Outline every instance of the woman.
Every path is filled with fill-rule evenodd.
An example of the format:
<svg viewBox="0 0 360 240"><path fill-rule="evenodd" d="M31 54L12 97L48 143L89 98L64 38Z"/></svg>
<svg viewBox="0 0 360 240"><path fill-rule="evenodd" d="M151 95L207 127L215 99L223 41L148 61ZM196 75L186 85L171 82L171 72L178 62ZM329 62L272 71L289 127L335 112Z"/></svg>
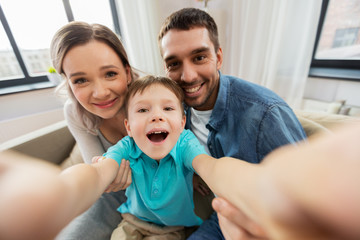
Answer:
<svg viewBox="0 0 360 240"><path fill-rule="evenodd" d="M137 77L129 63L126 52L119 38L108 28L102 25L96 24L91 25L83 22L72 22L59 29L53 38L50 49L53 65L65 80L60 86L58 90L66 88L69 97L64 105L64 113L68 126L80 149L83 159L87 163L91 163L93 157L102 155L109 147L127 135L124 125L124 116L123 102L129 84ZM122 219L115 209L126 200L124 191L118 191L126 188L131 182L131 172L124 160L119 171L125 172L123 179L116 179L113 184L109 186L106 193L86 212L77 218L59 234L58 239L109 239L112 231Z"/></svg>

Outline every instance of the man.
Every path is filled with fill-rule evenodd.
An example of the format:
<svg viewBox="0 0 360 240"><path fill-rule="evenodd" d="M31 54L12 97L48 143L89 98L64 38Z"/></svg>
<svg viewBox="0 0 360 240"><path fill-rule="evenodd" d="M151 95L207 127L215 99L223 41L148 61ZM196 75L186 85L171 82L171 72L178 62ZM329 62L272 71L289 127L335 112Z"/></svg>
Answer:
<svg viewBox="0 0 360 240"><path fill-rule="evenodd" d="M200 9L190 8L185 8L170 15L165 21L160 31L158 39L160 49L165 65L167 76L179 83L185 94L185 103L188 107L186 128L191 129L212 156L217 158L228 156L244 160L251 163L259 163L269 153L280 146L303 140L306 136L300 124L292 110L281 98L271 91L265 88L232 76L221 75L220 70L223 59L222 51L218 39L218 33L216 23L210 15ZM219 226L217 216L214 212L189 239L224 239ZM199 191L204 191L203 187L194 183L194 188Z"/></svg>

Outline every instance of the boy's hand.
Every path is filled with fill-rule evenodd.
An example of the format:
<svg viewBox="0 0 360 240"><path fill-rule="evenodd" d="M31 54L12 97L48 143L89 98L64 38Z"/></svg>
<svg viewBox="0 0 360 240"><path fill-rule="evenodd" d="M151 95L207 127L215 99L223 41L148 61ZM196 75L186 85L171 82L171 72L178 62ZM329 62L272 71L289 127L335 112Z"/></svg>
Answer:
<svg viewBox="0 0 360 240"><path fill-rule="evenodd" d="M105 191L106 193L115 192L126 189L132 182L131 171L130 164L128 160L122 159L117 175L113 182L109 185ZM97 156L92 159L92 163L97 163L106 158L102 156Z"/></svg>
<svg viewBox="0 0 360 240"><path fill-rule="evenodd" d="M211 191L204 181L196 174L194 174L193 177L193 188L197 191L203 196L209 195Z"/></svg>

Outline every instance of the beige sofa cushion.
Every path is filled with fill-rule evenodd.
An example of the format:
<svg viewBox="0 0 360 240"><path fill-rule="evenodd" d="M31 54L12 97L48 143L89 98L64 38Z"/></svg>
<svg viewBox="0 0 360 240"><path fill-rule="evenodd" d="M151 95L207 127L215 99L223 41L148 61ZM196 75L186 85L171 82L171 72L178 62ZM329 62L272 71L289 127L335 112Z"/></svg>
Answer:
<svg viewBox="0 0 360 240"><path fill-rule="evenodd" d="M57 164L60 164L63 160L69 156L69 154L75 143L75 141L72 135L68 129L65 121L60 121L60 122L53 124L30 133L8 141L0 145L0 150L7 150L7 149L41 159Z"/></svg>
<svg viewBox="0 0 360 240"><path fill-rule="evenodd" d="M360 121L360 118L355 117L336 114L330 114L325 112L321 112L305 111L298 110L294 111L299 120L301 119L305 119L310 120L320 125L325 128L330 130L340 124L355 122L356 122Z"/></svg>
<svg viewBox="0 0 360 240"><path fill-rule="evenodd" d="M70 154L60 165L61 168L64 169L71 166L79 163L83 163L84 162L82 158L80 150L76 142Z"/></svg>
<svg viewBox="0 0 360 240"><path fill-rule="evenodd" d="M320 124L312 120L301 116L297 116L305 132L308 137L314 134L323 133L330 133L330 130L326 128Z"/></svg>

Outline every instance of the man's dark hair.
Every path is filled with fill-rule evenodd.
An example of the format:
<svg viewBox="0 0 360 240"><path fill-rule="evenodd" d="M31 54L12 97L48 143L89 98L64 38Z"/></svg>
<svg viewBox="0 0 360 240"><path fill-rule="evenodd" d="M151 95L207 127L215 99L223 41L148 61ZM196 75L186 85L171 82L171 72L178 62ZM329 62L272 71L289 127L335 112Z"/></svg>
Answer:
<svg viewBox="0 0 360 240"><path fill-rule="evenodd" d="M184 30L189 30L193 28L200 27L205 27L208 31L209 37L215 48L215 53L219 49L219 45L218 34L217 26L213 18L206 12L200 9L194 8L184 8L180 10L173 13L168 17L166 19L161 28L160 32L158 36L158 43L161 50L161 41L165 34L169 31L173 29Z"/></svg>

